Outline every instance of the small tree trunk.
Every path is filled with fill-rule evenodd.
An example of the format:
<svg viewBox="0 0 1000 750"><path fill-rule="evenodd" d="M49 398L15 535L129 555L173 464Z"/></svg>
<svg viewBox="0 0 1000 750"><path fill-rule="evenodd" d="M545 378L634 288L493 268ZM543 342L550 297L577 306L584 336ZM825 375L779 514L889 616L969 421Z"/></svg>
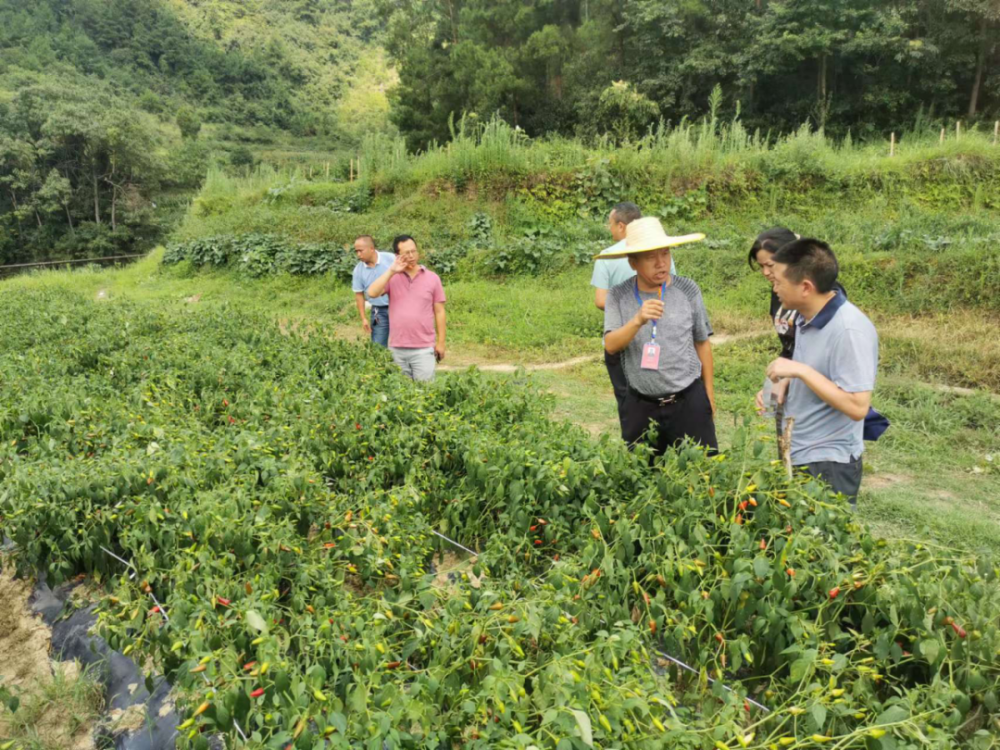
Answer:
<svg viewBox="0 0 1000 750"><path fill-rule="evenodd" d="M98 178L96 170L92 171L94 202L94 209L95 221L99 226L101 223Z"/></svg>
<svg viewBox="0 0 1000 750"><path fill-rule="evenodd" d="M978 101L988 49L988 35L987 37L988 26L985 16L982 20L980 28L980 44L978 52L975 75L969 103L968 116L973 119L976 116L978 107Z"/></svg>

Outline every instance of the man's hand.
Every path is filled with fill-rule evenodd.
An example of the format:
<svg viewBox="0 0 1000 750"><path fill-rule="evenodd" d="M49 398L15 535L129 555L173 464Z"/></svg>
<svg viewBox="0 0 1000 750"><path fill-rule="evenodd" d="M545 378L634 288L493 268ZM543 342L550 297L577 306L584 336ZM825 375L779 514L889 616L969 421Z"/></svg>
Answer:
<svg viewBox="0 0 1000 750"><path fill-rule="evenodd" d="M444 344L436 344L434 348L434 352L437 363L443 361L445 354L445 348Z"/></svg>
<svg viewBox="0 0 1000 750"><path fill-rule="evenodd" d="M640 326L651 320L658 320L662 317L664 310L663 302L658 299L645 300L636 316L636 321Z"/></svg>
<svg viewBox="0 0 1000 750"><path fill-rule="evenodd" d="M766 375L772 382L777 383L782 379L789 378L797 378L801 376L804 367L799 363L787 358L779 357L769 364L766 371Z"/></svg>
<svg viewBox="0 0 1000 750"><path fill-rule="evenodd" d="M397 255L395 259L390 268L391 273L394 275L400 273L405 272L409 266L408 262L403 261L401 257Z"/></svg>
<svg viewBox="0 0 1000 750"><path fill-rule="evenodd" d="M371 326L369 321L366 317L362 317L361 321L363 330L366 335L370 335L372 331Z"/></svg>

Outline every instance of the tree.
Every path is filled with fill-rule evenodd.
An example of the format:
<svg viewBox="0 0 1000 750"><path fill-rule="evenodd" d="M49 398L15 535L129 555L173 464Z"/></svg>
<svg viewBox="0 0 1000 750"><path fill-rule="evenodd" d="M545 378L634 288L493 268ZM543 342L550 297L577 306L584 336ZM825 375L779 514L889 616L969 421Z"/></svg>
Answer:
<svg viewBox="0 0 1000 750"><path fill-rule="evenodd" d="M638 92L629 84L624 81L617 81L603 91L600 96L598 110L598 120L603 131L612 134L619 142L631 140L640 135L660 117L660 110L657 104Z"/></svg>
<svg viewBox="0 0 1000 750"><path fill-rule="evenodd" d="M200 131L202 124L200 117L192 108L186 106L180 108L177 113L176 121L181 133L182 137L186 139L196 139Z"/></svg>

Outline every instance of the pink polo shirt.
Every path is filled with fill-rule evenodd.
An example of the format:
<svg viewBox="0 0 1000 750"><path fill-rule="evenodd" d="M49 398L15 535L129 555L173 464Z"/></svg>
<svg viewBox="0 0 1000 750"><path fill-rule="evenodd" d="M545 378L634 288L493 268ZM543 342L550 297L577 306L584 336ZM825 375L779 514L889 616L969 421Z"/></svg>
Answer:
<svg viewBox="0 0 1000 750"><path fill-rule="evenodd" d="M398 273L390 278L387 288L390 324L389 346L395 348L426 348L435 346L435 326L433 308L434 303L444 303L446 299L441 280L437 274L421 266L412 280L406 272Z"/></svg>

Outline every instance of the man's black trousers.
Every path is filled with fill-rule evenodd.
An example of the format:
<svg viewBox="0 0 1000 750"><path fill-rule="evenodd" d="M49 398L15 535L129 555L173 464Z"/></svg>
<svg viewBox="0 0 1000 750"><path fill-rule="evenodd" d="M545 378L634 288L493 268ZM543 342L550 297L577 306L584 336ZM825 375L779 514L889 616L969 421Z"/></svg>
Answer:
<svg viewBox="0 0 1000 750"><path fill-rule="evenodd" d="M718 445L711 406L702 378L698 378L683 391L677 394L675 402L662 405L644 398L632 389L628 389L622 410L623 439L630 445L640 439L653 421L657 423L658 435L654 448L658 455L689 437L707 447L712 454L718 452Z"/></svg>
<svg viewBox="0 0 1000 750"><path fill-rule="evenodd" d="M623 410L628 390L628 385L621 362L621 353L610 354L605 351L604 358L609 377L611 381L617 405L619 421L623 429Z"/></svg>

